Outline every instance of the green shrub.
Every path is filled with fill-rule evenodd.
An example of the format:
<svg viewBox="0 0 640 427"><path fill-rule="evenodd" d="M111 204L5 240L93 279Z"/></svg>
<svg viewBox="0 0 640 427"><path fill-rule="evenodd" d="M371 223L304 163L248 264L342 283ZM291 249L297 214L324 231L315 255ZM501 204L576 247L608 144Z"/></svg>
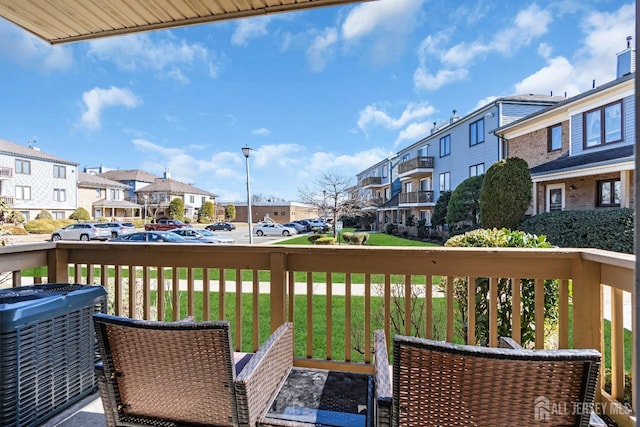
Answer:
<svg viewBox="0 0 640 427"><path fill-rule="evenodd" d="M613 209L606 209L579 211L554 211L540 214L527 218L518 228L524 232L546 236L548 241L557 246L561 247L594 248L632 254L634 250L634 210L629 208L615 208Z"/></svg>
<svg viewBox="0 0 640 427"><path fill-rule="evenodd" d="M354 233L352 232L345 232L343 233L342 234L342 239L347 243L351 243Z"/></svg>
<svg viewBox="0 0 640 427"><path fill-rule="evenodd" d="M51 233L58 228L52 219L37 219L26 222L24 226L27 231L32 234L47 234Z"/></svg>
<svg viewBox="0 0 640 427"><path fill-rule="evenodd" d="M390 235L397 234L398 232L398 225L393 223L389 223L385 224L385 233Z"/></svg>
<svg viewBox="0 0 640 427"><path fill-rule="evenodd" d="M25 223L24 227L26 231L32 234L47 234L51 233L55 230L76 222L77 221L66 219L55 220L47 219L39 219L35 220L32 220Z"/></svg>
<svg viewBox="0 0 640 427"><path fill-rule="evenodd" d="M434 211L431 220L432 225L437 226L442 226L446 224L446 218L448 209L448 205L450 201L452 193L449 191L441 192L439 197L434 208Z"/></svg>
<svg viewBox="0 0 640 427"><path fill-rule="evenodd" d="M324 235L315 233L307 237L308 241L312 243L313 245L315 242L315 241L321 238L326 237Z"/></svg>
<svg viewBox="0 0 640 427"><path fill-rule="evenodd" d="M483 181L480 196L480 223L483 228L503 228L516 229L525 218L525 214L531 202L531 195L532 183L528 165L525 160L514 157L501 160L495 163L488 169Z"/></svg>
<svg viewBox="0 0 640 427"><path fill-rule="evenodd" d="M530 248L549 248L553 246L543 237L529 234L520 231L512 231L505 229L479 229L462 235L450 238L444 245L450 247L507 247ZM535 341L535 280L528 278L521 278L521 332L520 341L523 346L531 346ZM476 320L476 328L475 335L477 343L485 345L489 342L489 315L488 308L489 278L476 278L475 288ZM512 308L512 292L511 279L505 278L497 278L498 300L497 320L498 326L498 336L511 336ZM545 332L554 331L557 325L559 289L557 280L544 280ZM468 291L468 278L455 277L454 282L454 297L456 301L456 315L461 317L460 325L467 325L468 313L467 297ZM462 334L466 341L468 331L462 330Z"/></svg>
<svg viewBox="0 0 640 427"><path fill-rule="evenodd" d="M132 222L136 228L144 228L144 220L142 219L134 219Z"/></svg>
<svg viewBox="0 0 640 427"><path fill-rule="evenodd" d="M185 208L184 202L181 198L177 197L170 201L169 206L169 217L173 219L184 220Z"/></svg>
<svg viewBox="0 0 640 427"><path fill-rule="evenodd" d="M446 220L447 224L462 223L473 225L477 224L480 210L480 193L484 177L484 175L480 175L465 179L451 194L447 209Z"/></svg>
<svg viewBox="0 0 640 427"><path fill-rule="evenodd" d="M11 210L8 214L5 220L13 224L21 224L25 222L24 216L21 212L16 210Z"/></svg>
<svg viewBox="0 0 640 427"><path fill-rule="evenodd" d="M313 244L316 245L335 245L336 243L336 239L330 236L322 236L314 241Z"/></svg>
<svg viewBox="0 0 640 427"><path fill-rule="evenodd" d="M91 217L88 211L82 207L78 207L69 217L69 219L71 219L79 221L87 221L91 219Z"/></svg>
<svg viewBox="0 0 640 427"><path fill-rule="evenodd" d="M364 245L367 240L368 240L369 236L369 234L365 232L354 233L350 232L346 232L341 235L346 243L357 245Z"/></svg>
<svg viewBox="0 0 640 427"><path fill-rule="evenodd" d="M100 223L109 222L109 218L105 217L101 217L97 219L97 222Z"/></svg>
<svg viewBox="0 0 640 427"><path fill-rule="evenodd" d="M44 209L39 212L35 219L38 220L53 220L53 215L52 217L51 213Z"/></svg>

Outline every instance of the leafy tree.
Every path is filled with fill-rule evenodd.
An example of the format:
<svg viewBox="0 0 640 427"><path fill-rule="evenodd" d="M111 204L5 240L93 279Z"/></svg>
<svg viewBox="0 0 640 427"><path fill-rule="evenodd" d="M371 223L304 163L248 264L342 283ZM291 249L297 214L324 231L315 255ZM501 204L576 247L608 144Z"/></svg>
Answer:
<svg viewBox="0 0 640 427"><path fill-rule="evenodd" d="M471 223L471 225L477 225L480 207L480 194L483 181L485 175L480 175L468 178L461 183L451 194L447 209L446 222L450 224L460 222Z"/></svg>
<svg viewBox="0 0 640 427"><path fill-rule="evenodd" d="M229 205L225 206L225 219L230 220L234 220L236 217L236 210L235 205Z"/></svg>
<svg viewBox="0 0 640 427"><path fill-rule="evenodd" d="M172 199L169 205L169 217L172 219L176 219L183 220L185 211L184 203L182 199L178 197Z"/></svg>
<svg viewBox="0 0 640 427"><path fill-rule="evenodd" d="M78 207L68 218L73 219L79 221L87 221L91 219L91 217L88 211L82 207Z"/></svg>
<svg viewBox="0 0 640 427"><path fill-rule="evenodd" d="M480 195L480 221L483 228L504 228L515 229L524 219L531 200L532 183L528 165L525 160L514 157L498 161L489 168L484 178Z"/></svg>
<svg viewBox="0 0 640 427"><path fill-rule="evenodd" d="M507 247L530 248L549 248L553 246L544 237L525 233L521 231L512 231L505 229L478 229L449 239L444 245L448 247ZM520 322L521 330L520 339L523 346L531 345L535 340L535 307L535 280L530 278L521 278L520 282L521 286L521 317ZM477 277L475 281L476 328L475 333L475 342L482 345L487 345L489 340L489 279ZM512 312L512 279L506 278L497 278L497 297L498 307L497 312L498 336L511 336ZM558 310L559 288L557 280L544 280L544 312L545 322L543 326L546 332L554 331L558 321ZM460 324L466 329L468 319L468 307L467 303L468 285L468 278L456 277L454 281L454 293L456 314L461 320ZM466 341L469 332L465 329L463 334Z"/></svg>
<svg viewBox="0 0 640 427"><path fill-rule="evenodd" d="M211 222L215 215L214 209L215 211L214 203L205 199L202 204L199 210L199 216L198 221L202 223L206 223Z"/></svg>
<svg viewBox="0 0 640 427"><path fill-rule="evenodd" d="M447 214L448 206L452 193L449 191L441 192L439 197L434 208L434 211L431 220L432 225L437 226L442 226L446 224L446 218Z"/></svg>

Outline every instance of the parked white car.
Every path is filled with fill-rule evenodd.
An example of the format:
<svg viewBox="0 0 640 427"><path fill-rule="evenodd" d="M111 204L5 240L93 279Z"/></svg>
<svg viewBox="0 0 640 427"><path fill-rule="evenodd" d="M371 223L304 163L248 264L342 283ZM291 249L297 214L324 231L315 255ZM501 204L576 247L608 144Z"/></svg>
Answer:
<svg viewBox="0 0 640 427"><path fill-rule="evenodd" d="M181 236L189 240L195 240L207 243L224 244L231 244L235 243L234 239L227 237L222 236L205 229L187 228L182 228L176 229L170 231Z"/></svg>
<svg viewBox="0 0 640 427"><path fill-rule="evenodd" d="M267 223L262 223L254 227L253 232L258 236L268 235L287 236L293 235L297 234L297 230L292 227L286 227L281 224Z"/></svg>
<svg viewBox="0 0 640 427"><path fill-rule="evenodd" d="M68 240L78 240L82 241L97 240L107 241L111 236L111 228L105 223L75 223L54 231L51 237L51 241Z"/></svg>

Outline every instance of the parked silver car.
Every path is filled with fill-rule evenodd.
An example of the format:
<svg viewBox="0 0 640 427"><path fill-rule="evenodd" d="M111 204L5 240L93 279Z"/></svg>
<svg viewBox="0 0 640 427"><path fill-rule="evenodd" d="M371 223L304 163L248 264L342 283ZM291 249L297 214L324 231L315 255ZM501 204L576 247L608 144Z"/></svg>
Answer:
<svg viewBox="0 0 640 427"><path fill-rule="evenodd" d="M136 231L134 224L130 222L123 222L116 221L112 222L106 222L111 231L111 238L115 238L123 235L132 233Z"/></svg>
<svg viewBox="0 0 640 427"><path fill-rule="evenodd" d="M75 223L54 231L51 237L51 241L68 240L76 240L83 241L96 240L107 241L111 236L111 230L107 224L108 223Z"/></svg>
<svg viewBox="0 0 640 427"><path fill-rule="evenodd" d="M263 223L255 226L253 231L257 236L270 235L275 235L288 236L297 234L297 230L292 227L286 227L281 224L267 223Z"/></svg>
<svg viewBox="0 0 640 427"><path fill-rule="evenodd" d="M231 244L235 243L234 239L227 237L222 236L205 229L187 228L182 228L176 229L170 231L190 240L196 240L207 243L224 244Z"/></svg>

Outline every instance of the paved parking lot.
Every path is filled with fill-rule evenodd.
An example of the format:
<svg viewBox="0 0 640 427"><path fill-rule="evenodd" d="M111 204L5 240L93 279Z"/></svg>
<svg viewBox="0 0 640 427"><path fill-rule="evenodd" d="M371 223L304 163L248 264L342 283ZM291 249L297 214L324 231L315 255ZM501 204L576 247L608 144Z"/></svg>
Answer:
<svg viewBox="0 0 640 427"><path fill-rule="evenodd" d="M27 235L20 235L6 236L7 244L33 243L50 241L52 235L48 234L31 234ZM237 244L249 244L249 239L248 226L245 224L237 224L237 229L230 231L215 231L216 234L233 238ZM272 236L256 236L254 233L254 244L270 244L281 240L285 240L292 237ZM194 228L204 228L204 224L194 224Z"/></svg>

